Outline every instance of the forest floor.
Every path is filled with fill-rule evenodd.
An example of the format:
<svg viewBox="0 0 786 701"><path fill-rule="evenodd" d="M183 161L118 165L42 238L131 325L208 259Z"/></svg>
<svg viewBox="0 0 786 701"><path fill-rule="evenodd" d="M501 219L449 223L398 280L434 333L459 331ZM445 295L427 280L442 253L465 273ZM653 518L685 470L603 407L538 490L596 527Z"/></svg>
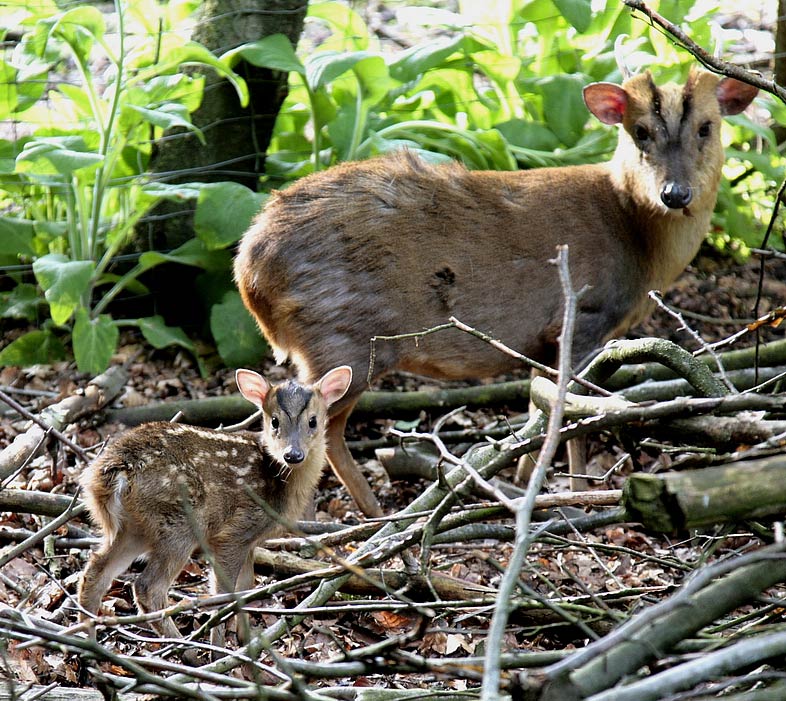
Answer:
<svg viewBox="0 0 786 701"><path fill-rule="evenodd" d="M518 611L511 619L504 646L511 651L556 651L581 647L594 635L604 633L643 601L651 603L669 595L697 565L762 545L748 524L666 536L649 534L634 524L620 524L540 542L532 546L522 577L536 595L566 605L593 608L584 625L576 626L541 608ZM393 636L402 636L397 648L426 658L482 655L492 609L477 602L495 593L512 545L508 538L434 545L429 560L430 572L446 575L480 599L444 609L425 623L419 613L387 606L389 597L365 597L381 605L359 614L341 597L278 640L278 654L316 663L337 658ZM0 579L0 606L14 607L30 616L68 626L77 622L73 598L91 541L81 537L93 530L84 518L73 520L68 539L31 547L4 565ZM708 342L727 337L741 328L741 320L750 319L759 286L759 262L752 260L742 266L707 249L664 298L692 316L686 320ZM202 379L188 354L151 350L129 335L115 362L126 363L131 380L116 404L131 405L235 393L232 372L224 369ZM0 386L34 413L85 386L88 379L66 363L53 367L0 369ZM0 666L18 684L86 684L85 661L77 654L36 647L20 650L14 644ZM54 449L34 461L6 487L73 495L80 467L71 453L55 443ZM403 509L428 486L424 480L390 480L372 453L358 452L357 457L388 515ZM367 674L332 682L363 686L463 689L474 685L471 675L387 674L369 665ZM316 520L326 524L351 525L364 522L343 488L327 469L316 500ZM434 409L414 417L378 417L350 420L349 441L379 438L400 419L406 427L428 432L442 412ZM620 488L629 470L660 471L669 467L683 452L661 446L645 447L638 442L626 469L614 472L597 489ZM759 312L786 305L786 260L771 260L766 263ZM659 309L630 335L666 337L692 351L697 345L671 316ZM124 655L150 655L159 647L144 629L113 629L102 642ZM70 428L66 434L86 450L93 450L122 430L96 415ZM0 514L0 547L11 544L40 529L47 518L20 512ZM519 406L457 412L445 426L445 430L488 426L522 412ZM307 585L286 590L261 601L252 625L265 626L276 620L278 610L296 605L311 589ZM622 431L591 436L591 459L602 468L610 468L631 445L620 439ZM196 556L176 581L172 594L175 599L207 593L205 561ZM130 589L133 571L121 577L104 601L107 614L128 615L135 611ZM0 448L5 447L26 424L5 410L0 421ZM420 389L436 386L430 381L399 375L383 379L382 389ZM566 482L560 453L548 483L548 491L563 492ZM177 622L186 631L207 618L205 613L182 615ZM284 575L260 566L256 581L260 587ZM784 328L763 330L763 341L784 337ZM273 548L285 553L296 541L282 539ZM262 369L277 380L287 371L269 366ZM122 675L121 667L105 661L98 666ZM429 601L429 592L411 591L413 597ZM338 548L339 555L349 553L357 544ZM740 345L752 343L753 334L741 338ZM510 526L511 517L498 521ZM502 475L512 477L512 468Z"/></svg>

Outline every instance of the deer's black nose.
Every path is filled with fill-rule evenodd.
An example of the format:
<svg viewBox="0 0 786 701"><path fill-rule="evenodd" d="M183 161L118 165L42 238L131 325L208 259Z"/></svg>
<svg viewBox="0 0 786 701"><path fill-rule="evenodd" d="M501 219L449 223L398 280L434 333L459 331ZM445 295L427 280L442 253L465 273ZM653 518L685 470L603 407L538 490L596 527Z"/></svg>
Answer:
<svg viewBox="0 0 786 701"><path fill-rule="evenodd" d="M674 209L681 209L689 205L692 199L692 187L672 181L665 184L660 194L662 202L668 207Z"/></svg>
<svg viewBox="0 0 786 701"><path fill-rule="evenodd" d="M302 449L293 447L289 447L283 455L284 460L289 464L297 464L303 462L305 455Z"/></svg>

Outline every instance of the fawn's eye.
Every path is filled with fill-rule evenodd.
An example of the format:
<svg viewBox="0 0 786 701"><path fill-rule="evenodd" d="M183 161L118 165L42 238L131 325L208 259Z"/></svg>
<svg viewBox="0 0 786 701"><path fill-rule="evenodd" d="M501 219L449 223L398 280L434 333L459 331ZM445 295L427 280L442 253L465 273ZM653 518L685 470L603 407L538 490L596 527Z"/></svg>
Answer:
<svg viewBox="0 0 786 701"><path fill-rule="evenodd" d="M280 423L278 417L275 417L275 416L271 418L271 426L273 430L278 430Z"/></svg>
<svg viewBox="0 0 786 701"><path fill-rule="evenodd" d="M317 417L315 416L311 416L308 423L309 427L309 428L313 429L317 428Z"/></svg>
<svg viewBox="0 0 786 701"><path fill-rule="evenodd" d="M710 136L712 123L708 121L701 125L698 131L698 136L704 138Z"/></svg>
<svg viewBox="0 0 786 701"><path fill-rule="evenodd" d="M638 124L634 128L634 137L639 144L643 145L647 145L651 138L649 130L642 125Z"/></svg>

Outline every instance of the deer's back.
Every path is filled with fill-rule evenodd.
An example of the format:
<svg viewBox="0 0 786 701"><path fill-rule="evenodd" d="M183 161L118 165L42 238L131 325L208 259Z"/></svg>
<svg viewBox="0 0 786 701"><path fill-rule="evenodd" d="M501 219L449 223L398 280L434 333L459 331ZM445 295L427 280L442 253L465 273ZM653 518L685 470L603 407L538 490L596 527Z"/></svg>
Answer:
<svg viewBox="0 0 786 701"><path fill-rule="evenodd" d="M270 520L265 511L257 506L249 491L263 498L276 511L285 511L285 483L279 475L280 467L266 455L258 441L260 435L249 432L227 433L185 425L156 422L141 425L120 435L84 472L81 481L89 510L105 534L112 536L122 527L135 529L139 536L153 546L159 540L180 532L191 532L196 522L212 537L220 537L221 530L241 518L252 534Z"/></svg>
<svg viewBox="0 0 786 701"><path fill-rule="evenodd" d="M468 171L458 164L431 166L406 153L337 166L301 181L274 196L244 238L234 268L241 294L280 356L290 355L310 379L338 363L350 363L355 370L355 394L364 387L371 336L416 332L444 323L453 315L533 357L547 360L555 345L561 322L562 299L556 270L548 261L555 257L557 244L569 244L573 287L592 286L582 300L584 325L578 339L579 355L601 343L623 319L633 300L645 293L646 264L630 215L614 190L606 166L579 166L512 173ZM455 331L414 340L376 343L375 375L390 369L402 369L438 377L461 378L489 376L510 370L513 361L474 338Z"/></svg>

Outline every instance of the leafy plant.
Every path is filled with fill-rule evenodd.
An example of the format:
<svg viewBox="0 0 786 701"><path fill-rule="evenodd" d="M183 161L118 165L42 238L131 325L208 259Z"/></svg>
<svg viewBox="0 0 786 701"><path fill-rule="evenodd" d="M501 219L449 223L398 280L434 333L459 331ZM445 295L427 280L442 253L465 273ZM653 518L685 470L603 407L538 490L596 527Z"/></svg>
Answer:
<svg viewBox="0 0 786 701"><path fill-rule="evenodd" d="M591 162L606 159L615 145L614 131L589 118L580 93L588 82L600 80L621 81L613 50L615 39L625 33L625 49L632 69L652 68L661 80L683 80L694 60L687 52L677 50L669 40L632 15L621 2L592 3L588 0L463 0L457 13L422 7L402 7L398 14L400 22L438 28L445 35L397 53L384 53L357 13L339 2L312 2L308 20L324 25L332 34L316 49L305 46L297 54L283 36L273 36L234 49L224 56L232 65L241 57L254 64L291 72L290 93L279 116L266 166L270 181L291 180L339 161L363 158L407 146L429 159L458 158L471 168L509 169ZM730 157L727 174L748 173L751 177L723 182L715 222L717 233L712 240L720 244L725 236L739 252L760 240L775 185L785 174L771 131L740 115L723 126ZM713 44L709 19L693 9L707 4L662 0L660 12L685 28L700 45ZM758 101L766 109L784 109L763 98ZM759 140L758 152L749 147L754 133Z"/></svg>
<svg viewBox="0 0 786 701"><path fill-rule="evenodd" d="M75 6L61 11L54 2L14 5L0 20L23 27L24 35L14 54L0 64L11 88L0 95L0 112L39 125L29 137L0 144L0 185L12 216L0 218L0 263L31 261L36 283L43 291L49 318L39 330L20 338L0 351L0 363L29 364L63 357L65 346L57 339L55 328L70 328L73 352L79 370L94 373L104 370L117 346L120 326L136 326L154 347L176 344L194 352L193 344L180 329L167 327L162 318L116 319L106 309L122 291L144 292L139 276L162 263L173 262L209 269L228 266L229 254L222 249L235 241L226 235L227 217L218 225L198 207L196 239L167 254L147 252L130 269L118 274L112 268L117 253L125 246L141 217L161 198L198 198L199 202L231 193L234 215L229 221L242 231L261 202L257 195L230 183L170 186L146 181L145 172L153 138L167 128L184 127L204 139L189 118L201 99L203 77L181 70L187 65L216 70L233 83L241 100L247 100L245 83L201 45L179 38L175 31L159 32L159 23L168 30L194 8L180 1L164 7L142 0L116 3L117 31L116 45L108 39L104 17L94 6ZM40 310L33 285L21 282L3 298L2 315L35 319ZM42 88L52 71L72 70L78 79L58 82L51 91ZM148 40L129 45L126 21L136 22L135 33L146 32ZM94 71L100 60L107 64L102 76Z"/></svg>
<svg viewBox="0 0 786 701"><path fill-rule="evenodd" d="M7 266L16 286L0 292L0 315L33 320L49 314L39 328L0 350L0 363L48 362L64 356L63 330L68 331L79 370L97 372L105 367L116 347L119 327L136 326L154 347L176 344L193 351L193 344L180 329L167 326L162 318L126 319L110 317L111 305L121 293L144 293L139 277L159 265L174 262L202 269L205 289L213 292L210 326L221 356L230 364L252 363L262 350L261 340L236 293L214 283L228 278L231 248L265 198L235 183L169 185L145 180L152 141L169 127L182 127L203 138L189 117L202 98L203 78L181 68L190 65L219 72L235 84L240 99L245 99L245 84L232 70L240 59L290 74L290 92L279 115L264 174L270 184L286 182L341 161L364 158L407 146L431 160L458 158L471 168L512 169L590 162L607 158L615 142L614 131L590 120L581 98L582 87L593 80L621 80L614 58L613 43L623 33L628 63L635 69L652 67L659 80L683 80L692 58L613 0L460 0L457 13L437 8L399 6L398 20L421 32L438 30L438 36L399 52L386 52L355 10L340 2L310 2L308 21L322 26L318 48L303 41L297 52L281 34L237 47L216 60L205 48L181 38L177 30L200 0L182 0L161 4L148 0L116 0L119 46L108 40L103 16L91 5L59 9L52 0L35 4L14 0L0 8L0 25L24 30L22 42L0 62L0 114L36 125L31 135L0 144L0 248L0 265ZM716 246L740 255L759 242L784 170L771 131L740 115L724 123L724 138L729 156L711 237ZM114 261L142 216L162 198L195 200L195 237L173 252L143 252L130 268L116 268ZM660 0L658 11L683 27L702 46L712 45L707 4ZM757 103L778 121L786 119L785 106L761 98ZM47 86L47 79L69 72L77 78ZM15 266L32 263L33 279ZM93 72L100 59L108 66L101 75Z"/></svg>

